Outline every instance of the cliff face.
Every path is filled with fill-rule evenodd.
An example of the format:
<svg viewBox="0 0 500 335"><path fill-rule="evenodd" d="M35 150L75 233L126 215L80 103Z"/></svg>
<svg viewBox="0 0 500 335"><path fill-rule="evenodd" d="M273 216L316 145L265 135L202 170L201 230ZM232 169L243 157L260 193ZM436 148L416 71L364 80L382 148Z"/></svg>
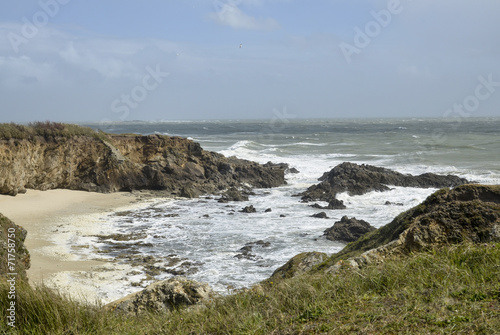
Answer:
<svg viewBox="0 0 500 335"><path fill-rule="evenodd" d="M183 138L154 135L145 136L137 135L106 135L105 139L81 135L77 136L46 138L39 136L22 139L0 140L0 194L15 195L29 188L43 190L58 188L104 192L126 191L140 189L166 190L178 195L191 197L204 193L209 193L229 187L247 184L254 187L275 187L285 183L283 166L270 164L262 165L249 161L225 157L219 154L203 150L198 143Z"/></svg>

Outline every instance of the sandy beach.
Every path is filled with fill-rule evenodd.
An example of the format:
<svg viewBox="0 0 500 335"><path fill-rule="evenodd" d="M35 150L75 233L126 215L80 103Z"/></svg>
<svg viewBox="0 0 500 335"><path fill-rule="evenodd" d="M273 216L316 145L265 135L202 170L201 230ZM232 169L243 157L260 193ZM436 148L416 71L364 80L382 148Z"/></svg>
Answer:
<svg viewBox="0 0 500 335"><path fill-rule="evenodd" d="M30 284L35 285L43 282L49 286L60 286L65 293L72 293L71 282L64 282L64 278L69 276L87 274L105 266L108 262L101 260L84 259L81 255L77 256L67 246L71 239L76 235L88 236L102 229L103 219L108 213L137 206L138 200L136 195L129 193L120 193L104 194L81 191L63 190L54 190L44 191L28 190L26 194L20 194L14 197L4 195L0 196L0 212L28 231L25 244L31 254L31 267L28 272ZM93 293L92 287L80 287L77 294L84 294L86 299L93 300L100 298Z"/></svg>

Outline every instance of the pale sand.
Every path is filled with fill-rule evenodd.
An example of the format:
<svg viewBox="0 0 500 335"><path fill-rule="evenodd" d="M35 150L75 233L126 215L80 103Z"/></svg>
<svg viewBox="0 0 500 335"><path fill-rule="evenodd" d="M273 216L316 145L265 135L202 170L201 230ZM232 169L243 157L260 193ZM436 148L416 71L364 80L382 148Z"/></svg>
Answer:
<svg viewBox="0 0 500 335"><path fill-rule="evenodd" d="M38 283L45 282L50 278L62 277L71 274L87 274L106 266L107 261L97 260L86 260L72 255L72 250L68 250L68 245L74 237L79 235L88 236L100 229L106 229L102 217L111 212L137 206L137 196L130 193L120 193L104 194L81 191L61 190L38 191L29 189L26 194L20 194L15 197L0 195L0 212L17 224L25 228L28 232L25 244L31 255L31 267L28 273L30 284L34 285ZM87 296L92 300L96 297ZM89 250L93 247L89 245Z"/></svg>

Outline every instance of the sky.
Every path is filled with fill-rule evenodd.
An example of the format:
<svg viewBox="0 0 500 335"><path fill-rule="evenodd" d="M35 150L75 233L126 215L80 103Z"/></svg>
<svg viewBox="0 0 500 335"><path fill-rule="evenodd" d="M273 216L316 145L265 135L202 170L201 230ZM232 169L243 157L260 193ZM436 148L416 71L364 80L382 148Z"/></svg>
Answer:
<svg viewBox="0 0 500 335"><path fill-rule="evenodd" d="M11 1L3 0L0 16L0 122L29 122L34 121L91 122L147 120L269 119L275 117L312 118L361 118L409 117L462 118L500 115L500 0L309 0L33 0Z"/></svg>

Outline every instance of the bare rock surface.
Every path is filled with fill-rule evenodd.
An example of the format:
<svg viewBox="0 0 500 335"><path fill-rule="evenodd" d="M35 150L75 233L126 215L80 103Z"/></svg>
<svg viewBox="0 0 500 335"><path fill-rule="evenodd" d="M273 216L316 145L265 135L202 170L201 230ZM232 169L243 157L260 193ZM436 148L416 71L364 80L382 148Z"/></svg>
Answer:
<svg viewBox="0 0 500 335"><path fill-rule="evenodd" d="M340 221L335 222L333 226L329 228L324 231L324 236L328 239L333 241L352 242L358 239L365 234L372 231L376 229L367 222L363 220L358 220L355 218L348 218L347 216L343 216Z"/></svg>
<svg viewBox="0 0 500 335"><path fill-rule="evenodd" d="M110 303L105 307L116 312L139 314L146 312L159 312L176 309L193 305L202 304L207 302L215 296L215 294L207 283L201 283L181 277L175 277L167 280L154 283L150 285L143 290L129 295L116 301Z"/></svg>
<svg viewBox="0 0 500 335"><path fill-rule="evenodd" d="M327 254L319 252L305 252L295 256L291 259L285 264L274 271L272 275L267 281L276 281L293 277L303 274L312 270L314 266L322 263L328 258Z"/></svg>

